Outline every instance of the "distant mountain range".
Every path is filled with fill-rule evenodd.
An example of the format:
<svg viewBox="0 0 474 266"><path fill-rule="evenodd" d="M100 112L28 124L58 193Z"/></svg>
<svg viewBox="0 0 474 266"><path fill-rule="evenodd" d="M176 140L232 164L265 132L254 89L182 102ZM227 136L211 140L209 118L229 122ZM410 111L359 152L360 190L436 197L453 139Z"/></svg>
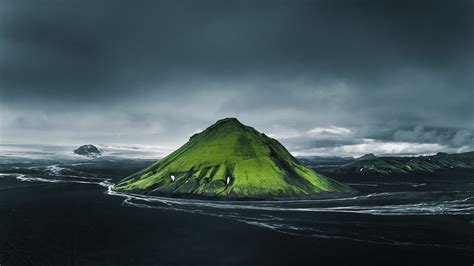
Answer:
<svg viewBox="0 0 474 266"><path fill-rule="evenodd" d="M469 169L474 169L474 152L467 152L454 154L440 153L430 156L404 157L377 157L372 154L365 155L359 158L333 158L330 160L323 160L320 158L308 157L310 158L299 158L305 163L318 171L331 176L342 176L367 175L378 176L411 175L432 173L443 170L448 170L456 168Z"/></svg>

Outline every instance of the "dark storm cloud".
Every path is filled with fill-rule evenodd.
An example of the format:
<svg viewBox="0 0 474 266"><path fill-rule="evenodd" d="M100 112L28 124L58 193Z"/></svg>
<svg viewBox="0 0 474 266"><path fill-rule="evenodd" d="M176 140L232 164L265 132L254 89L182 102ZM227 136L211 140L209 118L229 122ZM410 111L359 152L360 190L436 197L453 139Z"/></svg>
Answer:
<svg viewBox="0 0 474 266"><path fill-rule="evenodd" d="M12 138L20 132L28 138L26 130L39 141L47 138L41 136L55 132L66 141L72 139L70 131L81 132L83 138L128 142L179 143L193 132L224 116L238 116L243 121L282 138L299 149L315 147L336 147L364 143L364 139L401 142L434 143L452 148L467 146L473 148L473 48L473 1L417 1L269 1L265 0L147 1L11 0L0 3L0 101L2 112L2 134L5 139ZM305 133L312 129L330 126L349 128L352 133L335 138ZM284 136L289 131L297 131L296 137ZM9 134L3 133L5 128L11 129Z"/></svg>
<svg viewBox="0 0 474 266"><path fill-rule="evenodd" d="M395 132L392 138L397 141L405 141L414 142L419 141L427 143L439 143L454 147L458 147L467 146L474 147L474 135L471 131L464 129L440 128L435 128L431 129L420 126L417 126L412 129L406 130L400 129Z"/></svg>

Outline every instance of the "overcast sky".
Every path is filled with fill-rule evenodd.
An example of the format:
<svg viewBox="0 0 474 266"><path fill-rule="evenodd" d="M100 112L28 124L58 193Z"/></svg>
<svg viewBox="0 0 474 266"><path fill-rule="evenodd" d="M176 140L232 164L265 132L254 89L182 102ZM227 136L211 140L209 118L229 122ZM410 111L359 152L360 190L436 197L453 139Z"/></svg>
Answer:
<svg viewBox="0 0 474 266"><path fill-rule="evenodd" d="M120 1L116 0L2 0L0 7L0 143L37 143L70 144L97 143L130 145L135 144L171 148L178 148L194 133L225 117L236 117L242 122L278 139L293 153L299 155L323 155L356 156L371 152L377 154L426 154L440 151L457 152L474 150L474 1L419 1L217 0Z"/></svg>

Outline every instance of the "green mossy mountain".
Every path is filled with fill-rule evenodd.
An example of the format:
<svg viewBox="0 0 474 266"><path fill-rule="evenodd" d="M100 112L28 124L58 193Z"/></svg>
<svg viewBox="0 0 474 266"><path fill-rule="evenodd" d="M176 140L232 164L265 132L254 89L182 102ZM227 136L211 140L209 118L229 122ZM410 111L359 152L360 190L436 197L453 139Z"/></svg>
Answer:
<svg viewBox="0 0 474 266"><path fill-rule="evenodd" d="M350 187L317 173L296 159L276 140L268 137L251 127L243 125L236 118L227 118L218 121L201 133L193 135L187 143L169 155L150 166L126 178L116 185L112 190L146 194L199 198L246 199L308 198L321 196L327 192L351 192Z"/></svg>

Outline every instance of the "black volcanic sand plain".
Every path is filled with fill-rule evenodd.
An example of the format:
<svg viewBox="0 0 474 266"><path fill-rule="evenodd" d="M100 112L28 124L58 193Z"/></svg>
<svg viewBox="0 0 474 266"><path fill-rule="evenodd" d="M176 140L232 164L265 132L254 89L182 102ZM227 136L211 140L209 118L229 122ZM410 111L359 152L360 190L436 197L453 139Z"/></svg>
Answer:
<svg viewBox="0 0 474 266"><path fill-rule="evenodd" d="M350 199L320 201L223 203L169 199L127 198L121 195L109 195L107 186L148 165L151 161L94 159L82 164L57 161L1 164L0 190L0 265L7 265L471 265L474 261L474 212L472 171L453 170L439 175L432 184L426 176L421 182L399 178L378 180L343 180L361 193Z"/></svg>

